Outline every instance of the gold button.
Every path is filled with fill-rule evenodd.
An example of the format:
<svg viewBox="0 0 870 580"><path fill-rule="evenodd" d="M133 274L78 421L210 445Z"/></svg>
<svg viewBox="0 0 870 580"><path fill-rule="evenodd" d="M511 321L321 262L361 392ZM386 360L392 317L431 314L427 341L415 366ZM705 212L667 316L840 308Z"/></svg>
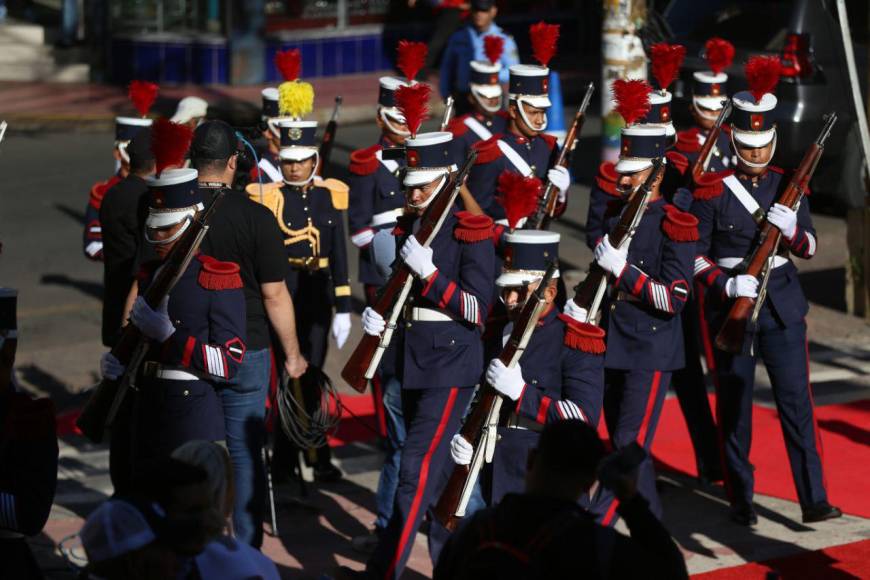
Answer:
<svg viewBox="0 0 870 580"><path fill-rule="evenodd" d="M308 211L308 207L307 206L303 208L305 212L306 210L306 212Z"/></svg>
<svg viewBox="0 0 870 580"><path fill-rule="evenodd" d="M412 326L413 325L409 322L406 323L406 328L411 328Z"/></svg>
<svg viewBox="0 0 870 580"><path fill-rule="evenodd" d="M533 173L536 172L536 167L535 165L531 165L530 168Z"/></svg>
<svg viewBox="0 0 870 580"><path fill-rule="evenodd" d="M188 396L190 395L190 391L188 390L184 390L183 393L184 396Z"/></svg>
<svg viewBox="0 0 870 580"><path fill-rule="evenodd" d="M610 311L615 311L616 307L615 303L614 305L613 303L610 308L612 310Z"/></svg>
<svg viewBox="0 0 870 580"><path fill-rule="evenodd" d="M655 331L657 330L657 328L654 324L654 326L652 326L652 330Z"/></svg>
<svg viewBox="0 0 870 580"><path fill-rule="evenodd" d="M455 340L453 339L451 339L450 343L451 345L455 345Z"/></svg>
<svg viewBox="0 0 870 580"><path fill-rule="evenodd" d="M533 379L532 382L533 385L535 385L539 382L535 379Z"/></svg>

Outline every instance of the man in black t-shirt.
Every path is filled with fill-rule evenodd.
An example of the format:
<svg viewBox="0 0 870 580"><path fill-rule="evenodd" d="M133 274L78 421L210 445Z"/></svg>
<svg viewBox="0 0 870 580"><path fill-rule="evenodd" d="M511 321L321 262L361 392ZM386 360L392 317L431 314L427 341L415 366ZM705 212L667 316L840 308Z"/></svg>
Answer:
<svg viewBox="0 0 870 580"><path fill-rule="evenodd" d="M226 441L232 460L235 483L234 531L238 539L258 548L262 543L262 525L265 500L265 477L261 456L264 439L263 421L271 367L269 322L286 359L285 370L294 379L304 373L308 364L300 353L292 300L284 282L288 267L283 245L283 237L272 214L264 207L249 200L245 193L229 189L237 167L239 147L234 131L223 121L208 121L196 129L190 151L192 165L199 173L199 183L206 206L218 190L227 190L219 204L201 248L203 252L219 260L237 262L240 266L247 306L247 350L241 368L229 387L221 390L226 429Z"/></svg>
<svg viewBox="0 0 870 580"><path fill-rule="evenodd" d="M144 178L154 173L155 167L154 156L151 150L151 128L144 128L138 132L130 142L126 150L130 160L130 171L126 177L107 191L103 199L100 210L100 220L102 228L104 266L104 292L102 322L102 341L105 346L112 347L118 339L123 320L125 305L140 263L146 258L141 253L148 251L144 248L143 226L147 212L146 195L148 191Z"/></svg>

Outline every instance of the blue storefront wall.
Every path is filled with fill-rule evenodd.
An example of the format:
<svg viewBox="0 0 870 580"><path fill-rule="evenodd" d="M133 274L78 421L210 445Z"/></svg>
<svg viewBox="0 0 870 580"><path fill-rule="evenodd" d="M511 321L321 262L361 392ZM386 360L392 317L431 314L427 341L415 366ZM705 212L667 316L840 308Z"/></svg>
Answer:
<svg viewBox="0 0 870 580"><path fill-rule="evenodd" d="M228 43L223 37L201 36L155 35L117 36L112 39L111 76L113 82L124 84L134 79L147 80L167 85L176 84L225 84L229 82L229 66Z"/></svg>

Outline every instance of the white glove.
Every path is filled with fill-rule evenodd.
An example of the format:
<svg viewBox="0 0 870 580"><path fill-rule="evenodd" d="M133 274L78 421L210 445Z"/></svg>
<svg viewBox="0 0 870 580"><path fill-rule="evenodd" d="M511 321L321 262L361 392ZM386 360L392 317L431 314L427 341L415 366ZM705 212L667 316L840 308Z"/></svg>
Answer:
<svg viewBox="0 0 870 580"><path fill-rule="evenodd" d="M400 250L400 256L416 276L422 279L426 279L437 270L432 260L433 252L431 248L422 246L414 236L410 236Z"/></svg>
<svg viewBox="0 0 870 580"><path fill-rule="evenodd" d="M116 380L123 375L125 368L111 352L106 352L101 356L100 363L100 369L102 378L110 380Z"/></svg>
<svg viewBox="0 0 870 580"><path fill-rule="evenodd" d="M169 317L168 312L168 296L163 299L157 310L153 310L147 303L143 297L139 295L134 303L130 318L132 323L147 337L160 343L165 342L176 330Z"/></svg>
<svg viewBox="0 0 870 580"><path fill-rule="evenodd" d="M621 249L617 249L612 246L609 241L609 236L605 235L594 249L594 257L597 263L604 269L613 275L618 277L625 268L627 261L627 245Z"/></svg>
<svg viewBox="0 0 870 580"><path fill-rule="evenodd" d="M349 336L352 324L351 323L351 318L349 313L335 313L332 323L331 332L333 337L339 350L342 348L346 342Z"/></svg>
<svg viewBox="0 0 870 580"><path fill-rule="evenodd" d="M573 299L569 299L566 303L564 309L564 313L573 319L579 322L586 323L588 316L588 312L585 308L579 307Z"/></svg>
<svg viewBox="0 0 870 580"><path fill-rule="evenodd" d="M758 294L757 291L759 283L758 279L750 275L740 275L729 278L726 284L726 295L731 298L742 297L756 298Z"/></svg>
<svg viewBox="0 0 870 580"><path fill-rule="evenodd" d="M370 228L366 228L362 230L351 236L351 241L355 246L359 248L363 248L367 247L371 243L375 236L375 231Z"/></svg>
<svg viewBox="0 0 870 580"><path fill-rule="evenodd" d="M517 363L514 367L506 367L501 360L496 358L491 361L486 372L486 379L489 384L499 392L512 400L516 401L521 395L526 383L522 376L521 366Z"/></svg>
<svg viewBox="0 0 870 580"><path fill-rule="evenodd" d="M558 191L558 200L560 203L564 203L566 199L568 190L570 186L571 180L569 172L567 168L558 165L548 170L547 177L548 181L556 187Z"/></svg>
<svg viewBox="0 0 870 580"><path fill-rule="evenodd" d="M450 452L452 460L458 465L469 465L473 457L474 450L472 445L459 434L455 434L452 439L450 446Z"/></svg>
<svg viewBox="0 0 870 580"><path fill-rule="evenodd" d="M378 313L370 307L367 307L362 314L362 323L364 332L369 335L374 336L380 336L386 328L386 323L384 318Z"/></svg>
<svg viewBox="0 0 870 580"><path fill-rule="evenodd" d="M767 221L779 229L788 240L792 239L796 233L797 227L797 215L795 211L788 207L776 202L769 210L767 214Z"/></svg>

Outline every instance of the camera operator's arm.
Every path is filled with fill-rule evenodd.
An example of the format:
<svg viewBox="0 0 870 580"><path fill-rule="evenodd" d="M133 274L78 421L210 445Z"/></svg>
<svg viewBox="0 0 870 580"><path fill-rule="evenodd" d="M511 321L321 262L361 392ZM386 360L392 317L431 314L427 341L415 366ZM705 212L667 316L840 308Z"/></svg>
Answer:
<svg viewBox="0 0 870 580"><path fill-rule="evenodd" d="M670 579L689 578L682 552L661 522L650 511L647 501L637 492L637 468L647 454L638 446L634 449L630 446L604 459L599 467L599 481L613 492L619 501L618 511L629 529L630 538L617 533L612 553L609 577L614 579L640 577Z"/></svg>

